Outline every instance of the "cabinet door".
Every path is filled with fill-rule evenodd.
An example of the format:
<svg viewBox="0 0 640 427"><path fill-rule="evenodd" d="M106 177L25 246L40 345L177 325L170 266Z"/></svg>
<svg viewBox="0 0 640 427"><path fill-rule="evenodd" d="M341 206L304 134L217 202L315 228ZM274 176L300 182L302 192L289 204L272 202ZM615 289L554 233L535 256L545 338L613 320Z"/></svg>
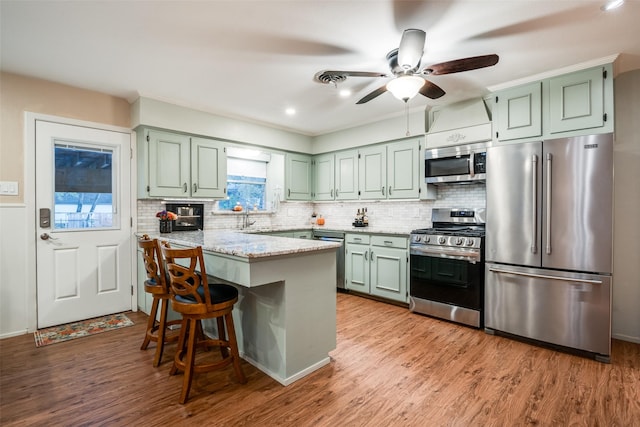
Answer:
<svg viewBox="0 0 640 427"><path fill-rule="evenodd" d="M550 118L550 132L554 133L599 127L604 126L604 89L603 84L604 72L601 67L595 68L553 78L549 80L550 98L549 104Z"/></svg>
<svg viewBox="0 0 640 427"><path fill-rule="evenodd" d="M290 153L286 157L286 171L285 175L286 187L285 195L288 200L311 200L311 172L312 168L310 156Z"/></svg>
<svg viewBox="0 0 640 427"><path fill-rule="evenodd" d="M334 154L324 154L326 155L315 156L313 161L314 171L314 196L315 200L334 200L335 196L334 175Z"/></svg>
<svg viewBox="0 0 640 427"><path fill-rule="evenodd" d="M387 180L388 187L387 196L389 199L410 198L419 198L419 175L420 171L419 162L419 140L412 140L393 143L387 145Z"/></svg>
<svg viewBox="0 0 640 427"><path fill-rule="evenodd" d="M226 195L226 154L223 142L209 139L195 138L191 138L191 197L206 197L221 198Z"/></svg>
<svg viewBox="0 0 640 427"><path fill-rule="evenodd" d="M371 246L370 261L371 266L370 277L370 294L402 302L407 302L407 250L403 249L389 248L385 247Z"/></svg>
<svg viewBox="0 0 640 427"><path fill-rule="evenodd" d="M345 248L345 273L346 289L353 290L367 294L370 292L369 277L370 270L369 261L369 245L355 244L346 243Z"/></svg>
<svg viewBox="0 0 640 427"><path fill-rule="evenodd" d="M335 200L354 200L358 199L358 154L357 150L351 150L349 151L339 152L335 154Z"/></svg>
<svg viewBox="0 0 640 427"><path fill-rule="evenodd" d="M496 106L498 114L497 133L498 140L508 140L531 137L542 136L542 123L541 82L537 82L510 89L507 89L496 93Z"/></svg>
<svg viewBox="0 0 640 427"><path fill-rule="evenodd" d="M359 150L359 186L361 199L386 199L387 191L386 169L387 165L386 156L386 146L374 146L365 148Z"/></svg>
<svg viewBox="0 0 640 427"><path fill-rule="evenodd" d="M149 154L149 195L156 197L185 197L190 196L190 138L187 136L158 131L150 130L148 134Z"/></svg>

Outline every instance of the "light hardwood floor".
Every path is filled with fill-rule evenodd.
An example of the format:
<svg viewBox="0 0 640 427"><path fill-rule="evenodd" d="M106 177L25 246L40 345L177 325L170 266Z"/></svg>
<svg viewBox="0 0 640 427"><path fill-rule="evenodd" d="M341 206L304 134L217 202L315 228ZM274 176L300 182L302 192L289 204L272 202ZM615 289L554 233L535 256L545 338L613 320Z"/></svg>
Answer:
<svg viewBox="0 0 640 427"><path fill-rule="evenodd" d="M140 313L128 313L136 326L40 348L35 347L32 334L0 340L0 425L66 425L153 426L157 425L288 426L504 426L531 425L640 426L640 345L614 340L611 365L487 334L482 331L410 313L408 309L346 294L338 294L338 346L331 354L332 363L286 388L243 361L247 384L237 384L232 370L196 375L187 405L178 404L182 377L168 375L175 344L166 348L164 362L157 368L152 368L153 350L140 351L146 316ZM206 355L212 357L220 353L213 350Z"/></svg>

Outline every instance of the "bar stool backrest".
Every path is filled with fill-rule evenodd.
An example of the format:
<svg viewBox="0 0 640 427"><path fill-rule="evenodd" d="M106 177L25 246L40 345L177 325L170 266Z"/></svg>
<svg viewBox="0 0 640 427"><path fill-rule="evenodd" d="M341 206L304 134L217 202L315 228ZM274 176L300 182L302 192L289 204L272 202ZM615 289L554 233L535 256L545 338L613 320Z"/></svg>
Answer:
<svg viewBox="0 0 640 427"><path fill-rule="evenodd" d="M170 282L171 291L174 295L193 300L196 304L205 304L209 309L212 305L210 293L208 291L208 285L203 254L201 245L194 248L180 249L167 247L163 245L161 250L165 260Z"/></svg>
<svg viewBox="0 0 640 427"><path fill-rule="evenodd" d="M169 290L166 278L165 266L160 251L160 245L157 239L150 239L149 235L144 234L138 242L138 246L143 250L142 252L147 278L147 284L160 286L166 294Z"/></svg>

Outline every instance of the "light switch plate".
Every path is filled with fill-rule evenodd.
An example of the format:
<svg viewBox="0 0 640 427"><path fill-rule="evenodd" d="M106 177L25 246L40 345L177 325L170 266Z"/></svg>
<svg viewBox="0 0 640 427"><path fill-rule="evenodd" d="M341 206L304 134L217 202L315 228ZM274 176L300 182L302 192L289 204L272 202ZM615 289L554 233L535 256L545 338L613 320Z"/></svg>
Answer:
<svg viewBox="0 0 640 427"><path fill-rule="evenodd" d="M0 181L0 195L18 195L18 182L10 181Z"/></svg>

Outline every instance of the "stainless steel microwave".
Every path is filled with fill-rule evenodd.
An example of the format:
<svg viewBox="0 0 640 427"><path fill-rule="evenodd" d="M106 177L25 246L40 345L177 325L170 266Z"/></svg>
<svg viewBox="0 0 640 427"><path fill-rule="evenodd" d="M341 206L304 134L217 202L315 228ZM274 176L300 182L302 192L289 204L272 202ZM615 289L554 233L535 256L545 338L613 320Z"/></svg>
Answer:
<svg viewBox="0 0 640 427"><path fill-rule="evenodd" d="M487 143L477 143L479 144L464 145L432 149L426 150L425 157L425 182L431 184L482 181L486 180L486 155Z"/></svg>

